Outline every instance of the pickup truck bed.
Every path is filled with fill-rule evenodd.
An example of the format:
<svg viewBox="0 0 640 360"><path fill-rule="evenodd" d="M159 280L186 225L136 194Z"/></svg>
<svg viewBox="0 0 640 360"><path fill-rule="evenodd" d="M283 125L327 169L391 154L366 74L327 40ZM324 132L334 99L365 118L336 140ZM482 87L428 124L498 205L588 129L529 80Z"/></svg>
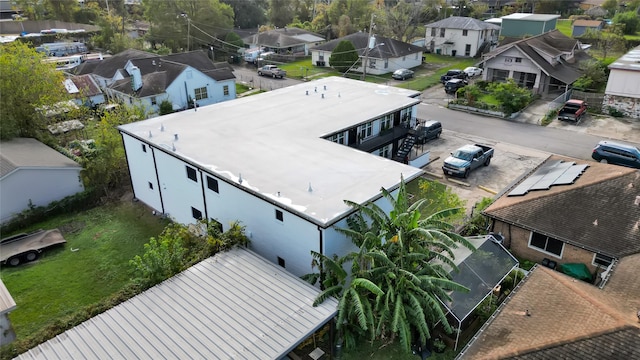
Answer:
<svg viewBox="0 0 640 360"><path fill-rule="evenodd" d="M580 100L572 100L567 101L564 105L558 112L558 120L572 121L578 123L587 112L587 105L584 101Z"/></svg>
<svg viewBox="0 0 640 360"><path fill-rule="evenodd" d="M58 229L52 230L39 230L32 233L25 234L20 234L0 240L0 263L7 264L14 266L26 261L34 261L44 249L59 244L67 243Z"/></svg>
<svg viewBox="0 0 640 360"><path fill-rule="evenodd" d="M445 175L454 176L467 177L471 171L481 166L488 166L494 153L494 149L488 146L477 144L473 145L469 144L461 147L444 160L444 163L442 168Z"/></svg>

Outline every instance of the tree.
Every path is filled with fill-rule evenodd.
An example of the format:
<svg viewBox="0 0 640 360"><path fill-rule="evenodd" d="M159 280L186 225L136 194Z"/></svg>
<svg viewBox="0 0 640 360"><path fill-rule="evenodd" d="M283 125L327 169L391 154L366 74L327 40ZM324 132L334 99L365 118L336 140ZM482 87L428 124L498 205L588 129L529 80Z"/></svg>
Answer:
<svg viewBox="0 0 640 360"><path fill-rule="evenodd" d="M0 68L6 70L0 71L0 138L5 139L16 137L33 137L41 139L49 132L46 128L47 120L43 115L41 109L53 107L57 103L70 98L63 84L64 78L62 73L56 70L54 63L43 63L44 55L35 51L35 49L20 41L15 41L3 46L0 52Z"/></svg>
<svg viewBox="0 0 640 360"><path fill-rule="evenodd" d="M618 7L618 1L616 0L606 0L602 3L601 7L606 10L610 14L614 14L616 10Z"/></svg>
<svg viewBox="0 0 640 360"><path fill-rule="evenodd" d="M262 24L267 24L266 9L268 6L267 0L223 0L223 2L231 6L234 13L234 27L242 29L255 28Z"/></svg>
<svg viewBox="0 0 640 360"><path fill-rule="evenodd" d="M207 45L214 41L215 37L226 32L233 27L234 19L233 9L228 4L222 3L218 0L145 0L143 4L145 9L145 15L151 24L147 39L154 44L163 44L174 51L186 50L188 45L192 48L197 48L201 45Z"/></svg>
<svg viewBox="0 0 640 360"><path fill-rule="evenodd" d="M403 0L398 2L394 7L388 8L386 10L386 20L385 22L389 31L393 38L403 41L412 39L418 31L418 25L423 8L420 6L416 6L414 2L409 3Z"/></svg>
<svg viewBox="0 0 640 360"><path fill-rule="evenodd" d="M511 114L522 109L530 102L532 95L528 89L520 87L511 77L505 82L496 82L488 84L488 89L497 100L502 104L503 110L506 114Z"/></svg>
<svg viewBox="0 0 640 360"><path fill-rule="evenodd" d="M241 37L232 31L226 34L222 48L227 54L238 55L238 49L244 48L244 43Z"/></svg>
<svg viewBox="0 0 640 360"><path fill-rule="evenodd" d="M454 232L454 227L443 220L462 209L446 209L424 217L420 209L428 203L422 198L411 205L408 199L405 182L402 178L396 198L382 187L382 196L390 202L392 210L388 214L375 203L360 204L349 201L344 201L358 212L347 220L348 228L337 230L351 238L358 250L344 256L332 258L313 253L317 265L324 270L323 290L314 303L320 303L329 296L337 296L339 300L337 327L349 348L359 336L366 335L370 338L399 338L402 348L409 352L413 333L417 334L419 340L423 345L431 336L431 331L437 322L441 322L447 331L451 330L439 299L446 301L450 299L447 291L467 291L464 287L452 281L444 266L436 264L430 260L436 259L447 266L457 270L452 260L452 250L460 245L474 249L468 241ZM351 280L348 284L345 279L349 278L344 270L345 266L351 269Z"/></svg>
<svg viewBox="0 0 640 360"><path fill-rule="evenodd" d="M629 35L634 35L638 30L640 26L640 20L636 11L628 11L626 12L618 13L614 16L613 21L616 24L623 24L624 26L622 30L624 34Z"/></svg>
<svg viewBox="0 0 640 360"><path fill-rule="evenodd" d="M584 61L579 64L580 69L585 73L573 83L573 88L581 91L598 92L603 92L607 82L607 67L602 62L595 60L588 61Z"/></svg>
<svg viewBox="0 0 640 360"><path fill-rule="evenodd" d="M346 73L355 63L359 61L359 56L352 42L347 40L343 40L335 47L329 59L330 65L339 72Z"/></svg>
<svg viewBox="0 0 640 360"><path fill-rule="evenodd" d="M292 6L291 0L270 0L270 4L268 14L269 21L273 26L281 28L292 22L294 17L294 10Z"/></svg>
<svg viewBox="0 0 640 360"><path fill-rule="evenodd" d="M587 29L581 38L593 42L596 47L602 52L602 58L606 60L609 53L614 52L624 51L625 47L626 41L623 35L618 32L605 30L603 31L599 31L592 29Z"/></svg>

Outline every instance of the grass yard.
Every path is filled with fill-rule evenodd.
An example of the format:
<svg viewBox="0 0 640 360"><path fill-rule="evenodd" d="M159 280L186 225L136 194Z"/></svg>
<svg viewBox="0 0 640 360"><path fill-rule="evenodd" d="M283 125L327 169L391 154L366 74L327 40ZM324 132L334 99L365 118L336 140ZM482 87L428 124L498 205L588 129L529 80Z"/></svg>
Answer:
<svg viewBox="0 0 640 360"><path fill-rule="evenodd" d="M18 339L32 335L47 326L87 306L104 299L117 292L132 279L132 274L129 260L143 252L143 244L147 243L150 237L158 235L165 227L166 221L152 215L148 209L140 204L129 202L123 202L118 204L96 208L82 213L57 217L21 231L57 228L61 230L67 242L64 246L43 252L39 260L13 268L3 266L0 276L17 304L17 309L10 313L10 318Z"/></svg>
<svg viewBox="0 0 640 360"><path fill-rule="evenodd" d="M569 37L572 37L572 21L568 19L558 19L556 23L556 29L557 29L563 34Z"/></svg>
<svg viewBox="0 0 640 360"><path fill-rule="evenodd" d="M383 344L378 341L361 343L357 349L349 350L344 350L342 358L344 360L361 360L365 359L378 360L415 360L420 358L416 355L403 351L400 346L397 340L393 343L389 344ZM443 353L434 353L427 359L432 360L450 360L455 358L456 352L452 349L448 349Z"/></svg>

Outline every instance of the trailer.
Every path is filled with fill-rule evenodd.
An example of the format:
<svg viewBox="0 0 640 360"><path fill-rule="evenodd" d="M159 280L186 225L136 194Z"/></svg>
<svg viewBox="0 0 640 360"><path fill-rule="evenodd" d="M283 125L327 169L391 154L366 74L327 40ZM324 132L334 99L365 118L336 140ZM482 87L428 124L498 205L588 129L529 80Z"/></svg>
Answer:
<svg viewBox="0 0 640 360"><path fill-rule="evenodd" d="M28 262L36 260L45 249L58 245L66 243L66 240L58 229L46 230L41 229L34 232L17 234L0 240L0 263L4 265L17 266L24 262Z"/></svg>

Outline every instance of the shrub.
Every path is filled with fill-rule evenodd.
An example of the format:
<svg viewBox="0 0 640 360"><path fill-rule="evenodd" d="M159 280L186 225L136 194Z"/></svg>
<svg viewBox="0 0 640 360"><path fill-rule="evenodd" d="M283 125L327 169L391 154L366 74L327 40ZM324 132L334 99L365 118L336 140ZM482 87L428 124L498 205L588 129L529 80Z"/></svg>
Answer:
<svg viewBox="0 0 640 360"><path fill-rule="evenodd" d="M607 110L609 114L610 115L614 117L624 117L624 113L621 112L621 111L614 107L608 105Z"/></svg>
<svg viewBox="0 0 640 360"><path fill-rule="evenodd" d="M159 115L165 115L174 112L173 107L171 102L165 99L165 100L162 101L159 106Z"/></svg>

